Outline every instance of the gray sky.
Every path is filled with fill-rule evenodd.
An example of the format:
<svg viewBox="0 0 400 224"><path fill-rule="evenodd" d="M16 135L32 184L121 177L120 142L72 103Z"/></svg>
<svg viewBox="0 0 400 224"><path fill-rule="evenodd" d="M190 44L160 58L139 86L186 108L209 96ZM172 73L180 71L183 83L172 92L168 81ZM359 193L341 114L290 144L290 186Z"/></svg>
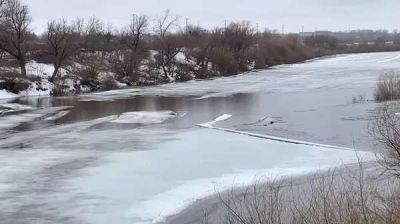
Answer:
<svg viewBox="0 0 400 224"><path fill-rule="evenodd" d="M21 0L30 6L34 20L33 29L40 34L48 20L62 18L73 19L80 17L87 18L91 16L99 17L106 23L110 23L116 26L121 27L129 23L132 14L145 14L154 17L163 13L166 9L170 9L173 13L180 16L180 22L183 26L184 18L189 18L191 23L199 24L205 27L223 26L224 20L233 21L250 20L254 24L259 23L260 28L268 28L281 30L282 24L285 24L286 32L298 32L304 24L305 31L312 31L316 28L320 30L326 30L369 29L400 29L400 0L394 0L242 0L238 1L228 0L140 0Z"/></svg>

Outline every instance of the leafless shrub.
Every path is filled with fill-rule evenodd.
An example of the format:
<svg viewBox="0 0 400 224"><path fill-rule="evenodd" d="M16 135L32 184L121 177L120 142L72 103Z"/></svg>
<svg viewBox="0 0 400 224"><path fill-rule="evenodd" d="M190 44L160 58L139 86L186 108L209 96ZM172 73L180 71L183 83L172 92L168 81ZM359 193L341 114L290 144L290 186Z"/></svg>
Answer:
<svg viewBox="0 0 400 224"><path fill-rule="evenodd" d="M240 69L240 65L236 63L235 57L233 53L232 52L224 51L222 49L218 49L213 51L210 57L210 61L212 65L213 70L218 72L218 74L227 75L231 75L236 73L241 70Z"/></svg>
<svg viewBox="0 0 400 224"><path fill-rule="evenodd" d="M110 90L117 89L118 87L116 83L115 78L111 76L106 76L108 77L105 77L101 84L102 84L104 90Z"/></svg>
<svg viewBox="0 0 400 224"><path fill-rule="evenodd" d="M58 21L52 21L48 23L47 28L45 32L46 44L47 48L46 53L51 56L52 62L54 67L54 71L50 79L51 82L53 82L59 72L60 68L65 65L70 58L76 53L78 49L77 42L78 39L76 31L74 30L74 26L68 24L67 20L63 19Z"/></svg>
<svg viewBox="0 0 400 224"><path fill-rule="evenodd" d="M110 71L114 72L117 76L119 80L126 82L131 84L136 83L141 75L141 68L142 63L149 55L145 52L136 52L129 50L118 50L111 53L108 58L109 67Z"/></svg>
<svg viewBox="0 0 400 224"><path fill-rule="evenodd" d="M378 83L377 83L374 95L376 101L383 102L381 101L395 100L400 99L400 75L397 73L389 73L383 75L379 77Z"/></svg>
<svg viewBox="0 0 400 224"><path fill-rule="evenodd" d="M30 83L28 79L17 72L9 71L11 72L2 72L0 75L0 79L3 80L0 84L0 89L4 89L10 92L17 94L25 90L29 87Z"/></svg>
<svg viewBox="0 0 400 224"><path fill-rule="evenodd" d="M120 80L124 81L131 84L137 83L141 74L141 68L143 61L149 57L148 53L145 50L145 45L142 40L144 34L147 30L148 26L148 16L142 15L137 17L135 16L133 20L131 25L126 27L121 33L117 43L114 51L109 54L108 61L110 70L116 74Z"/></svg>
<svg viewBox="0 0 400 224"><path fill-rule="evenodd" d="M321 172L312 176L301 179L294 179L290 180L284 179L272 181L265 183L258 182L252 186L223 193L218 193L219 202L224 209L218 214L210 213L202 217L203 223L213 224L217 223L226 224L289 224L351 223L367 224L371 223L400 223L399 211L400 207L399 200L398 183L390 183L376 179L372 176L366 174L364 165L361 161L358 167L335 169L325 172Z"/></svg>
<svg viewBox="0 0 400 224"><path fill-rule="evenodd" d="M395 175L400 177L400 117L398 112L400 108L398 104L394 102L386 103L377 109L374 115L374 120L371 126L370 131L373 136L378 143L378 148L380 148L377 155L378 155L383 166L389 171Z"/></svg>
<svg viewBox="0 0 400 224"><path fill-rule="evenodd" d="M156 39L155 44L158 53L155 57L157 66L161 68L164 75L164 79L167 80L172 77L173 79L176 60L177 54L181 52L182 46L179 35L175 35L171 34L171 30L177 25L178 18L177 16L173 16L169 10L167 10L162 17L158 18L154 27L154 31L156 35Z"/></svg>

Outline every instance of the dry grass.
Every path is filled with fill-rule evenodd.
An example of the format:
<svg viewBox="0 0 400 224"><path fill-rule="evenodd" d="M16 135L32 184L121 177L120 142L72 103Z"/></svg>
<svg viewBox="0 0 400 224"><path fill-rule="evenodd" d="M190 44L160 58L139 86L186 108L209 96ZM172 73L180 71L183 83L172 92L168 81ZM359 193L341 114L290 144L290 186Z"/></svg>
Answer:
<svg viewBox="0 0 400 224"><path fill-rule="evenodd" d="M383 75L380 77L376 86L374 96L376 101L380 102L392 100L396 100L400 99L400 74L398 73L390 73Z"/></svg>
<svg viewBox="0 0 400 224"><path fill-rule="evenodd" d="M340 169L317 174L309 178L298 180L278 180L263 184L257 183L245 189L237 190L233 189L226 193L219 193L218 198L224 209L217 216L209 214L203 217L203 224L322 224L369 224L400 223L400 196L396 182L392 182L375 179L365 173L364 163L359 163L358 167Z"/></svg>

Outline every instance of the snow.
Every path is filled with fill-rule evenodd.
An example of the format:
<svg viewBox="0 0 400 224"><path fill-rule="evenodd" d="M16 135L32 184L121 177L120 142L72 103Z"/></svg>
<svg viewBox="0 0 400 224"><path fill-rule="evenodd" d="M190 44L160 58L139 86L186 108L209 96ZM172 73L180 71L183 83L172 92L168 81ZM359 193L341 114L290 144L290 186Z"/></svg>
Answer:
<svg viewBox="0 0 400 224"><path fill-rule="evenodd" d="M27 90L20 93L20 94L18 95L27 97L38 96L50 96L53 88L53 84L51 83L46 79L42 79L41 84L42 89L38 89L38 85L36 83L32 83Z"/></svg>
<svg viewBox="0 0 400 224"><path fill-rule="evenodd" d="M0 92L0 100L3 99L13 98L20 97L16 94L14 94L7 91L3 89L1 89Z"/></svg>
<svg viewBox="0 0 400 224"><path fill-rule="evenodd" d="M35 61L31 61L26 64L26 66L27 74L39 77L43 79L47 79L51 77L54 71L54 66L52 65L40 63L38 63Z"/></svg>
<svg viewBox="0 0 400 224"><path fill-rule="evenodd" d="M3 89L4 90L0 90L0 100L3 99L14 98L23 97L42 96L50 96L51 94L53 84L52 84L46 79L42 79L41 84L43 90L38 90L38 85L35 83L31 83L31 84L27 90L23 91L18 94L14 94L7 91Z"/></svg>
<svg viewBox="0 0 400 224"><path fill-rule="evenodd" d="M123 88L128 86L128 84L120 82L117 80L115 81L116 85L120 88Z"/></svg>

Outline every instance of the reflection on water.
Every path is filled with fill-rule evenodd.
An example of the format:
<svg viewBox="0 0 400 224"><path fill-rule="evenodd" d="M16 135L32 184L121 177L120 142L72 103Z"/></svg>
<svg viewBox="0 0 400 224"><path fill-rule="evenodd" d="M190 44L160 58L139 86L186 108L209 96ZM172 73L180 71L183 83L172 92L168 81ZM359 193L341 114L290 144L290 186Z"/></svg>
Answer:
<svg viewBox="0 0 400 224"><path fill-rule="evenodd" d="M197 124L208 122L223 114L232 114L233 118L219 125L224 127L234 129L294 139L348 147L355 147L365 149L369 149L373 146L365 130L370 116L375 106L372 102L353 104L351 100L353 96L363 94L367 99L372 98L372 88L362 88L350 89L327 89L323 91L315 91L296 93L260 93L236 94L229 97L220 97L200 99L193 97L172 97L140 96L128 99L119 99L107 101L81 101L73 97L36 99L17 99L12 103L28 104L35 107L46 107L71 106L67 115L53 122L45 122L41 121L25 123L19 126L16 130L25 131L46 128L52 126L92 120L134 111L161 111L168 110L178 112L187 112L187 116L171 121L169 128L180 129L192 128ZM135 128L131 125L119 125L108 123L97 125L96 128L107 129L120 129ZM267 117L280 121L269 125L258 125L256 121ZM353 119L357 116L361 119Z"/></svg>
<svg viewBox="0 0 400 224"><path fill-rule="evenodd" d="M192 127L196 124L211 120L223 113L228 113L239 114L244 111L251 114L251 110L257 110L259 101L259 96L255 94L237 94L237 95L225 98L213 98L202 100L198 100L192 97L164 97L142 96L130 99L124 99L109 101L79 101L74 98L64 98L26 99L18 99L13 101L13 103L26 104L36 107L41 107L72 106L70 113L57 121L58 124L71 123L81 121L86 121L113 115L119 115L126 112L143 111L161 111L165 110L189 112L185 119L181 119L175 124L177 128L183 128Z"/></svg>

